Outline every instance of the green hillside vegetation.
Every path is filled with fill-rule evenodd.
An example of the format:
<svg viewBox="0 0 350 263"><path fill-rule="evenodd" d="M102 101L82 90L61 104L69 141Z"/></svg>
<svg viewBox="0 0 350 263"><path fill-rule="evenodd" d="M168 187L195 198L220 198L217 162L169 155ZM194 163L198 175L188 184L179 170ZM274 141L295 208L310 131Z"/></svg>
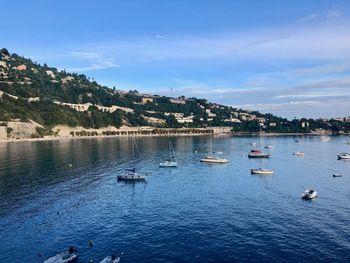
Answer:
<svg viewBox="0 0 350 263"><path fill-rule="evenodd" d="M100 85L95 81L82 74L71 73L44 65L39 64L16 54L11 54L5 49L0 49L0 92L3 92L0 102L0 121L8 121L16 119L23 121L32 120L42 125L48 130L59 124L71 126L81 126L87 128L98 128L110 126L119 127L123 125L136 126L173 127L173 128L188 127L232 126L233 130L239 132L259 132L260 124L257 118L263 118L263 130L267 132L306 132L320 128L330 130L335 133L350 131L349 123L336 121L324 122L320 120L295 120L291 121L269 114L262 114L258 112L250 112L222 105L211 103L204 99L179 97L175 99L180 102L173 102L173 98L161 96L140 94L136 91L123 92L115 89ZM87 111L79 111L61 103L84 104L88 103L92 104ZM101 106L108 107L115 106L127 108L129 110L117 109L112 113L97 108ZM309 126L301 127L301 121L309 122ZM144 103L143 98L152 98ZM249 119L243 117L245 113ZM37 133L44 134L43 130Z"/></svg>

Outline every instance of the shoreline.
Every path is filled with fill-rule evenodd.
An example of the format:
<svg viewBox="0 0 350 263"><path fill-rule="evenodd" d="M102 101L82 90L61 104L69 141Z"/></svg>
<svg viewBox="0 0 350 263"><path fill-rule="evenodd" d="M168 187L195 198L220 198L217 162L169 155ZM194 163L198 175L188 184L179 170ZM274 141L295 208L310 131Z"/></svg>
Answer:
<svg viewBox="0 0 350 263"><path fill-rule="evenodd" d="M14 139L0 140L0 143L30 142L53 141L81 140L79 139L93 139L116 138L141 137L164 137L169 135L167 134L138 134L134 135L106 135L84 136L58 136L54 137L34 138L24 138ZM219 137L248 137L257 136L266 137L301 136L299 137L308 136L320 137L323 136L350 136L350 134L339 134L335 135L331 134L302 133L265 133L261 134L257 133L214 133L214 136ZM192 134L185 133L181 134L171 134L170 137L192 137L205 136L209 136L210 134L201 133L197 134Z"/></svg>

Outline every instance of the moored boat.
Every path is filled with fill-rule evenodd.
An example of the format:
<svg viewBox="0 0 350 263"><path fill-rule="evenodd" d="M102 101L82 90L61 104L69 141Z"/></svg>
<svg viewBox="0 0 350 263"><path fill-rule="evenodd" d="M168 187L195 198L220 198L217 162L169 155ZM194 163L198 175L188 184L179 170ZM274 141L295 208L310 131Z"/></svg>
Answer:
<svg viewBox="0 0 350 263"><path fill-rule="evenodd" d="M119 263L120 261L120 257L115 256L117 255L111 255L113 256L108 256L101 261L99 262L102 263Z"/></svg>
<svg viewBox="0 0 350 263"><path fill-rule="evenodd" d="M302 199L306 200L310 200L316 198L318 194L316 190L314 189L306 189L302 195L301 196Z"/></svg>
<svg viewBox="0 0 350 263"><path fill-rule="evenodd" d="M350 160L350 153L339 153L341 154L337 155L338 159L345 159Z"/></svg>
<svg viewBox="0 0 350 263"><path fill-rule="evenodd" d="M333 173L333 177L342 177L342 175L340 174L335 173L334 175Z"/></svg>
<svg viewBox="0 0 350 263"><path fill-rule="evenodd" d="M175 161L163 161L165 162L160 162L159 165L159 167L177 167L178 163Z"/></svg>
<svg viewBox="0 0 350 263"><path fill-rule="evenodd" d="M202 162L211 163L218 163L223 164L228 163L230 162L226 159L213 156L209 155L207 156L205 156L199 160Z"/></svg>
<svg viewBox="0 0 350 263"><path fill-rule="evenodd" d="M257 169L251 169L251 174L255 174L266 175L270 175L274 173L274 171L272 170L265 169L259 168Z"/></svg>
<svg viewBox="0 0 350 263"><path fill-rule="evenodd" d="M76 247L69 247L69 249L68 250L58 254L44 261L44 263L67 263L76 262L78 258L78 251Z"/></svg>
<svg viewBox="0 0 350 263"><path fill-rule="evenodd" d="M305 155L305 153L303 152L298 152L300 151L293 153L293 155L298 156L300 157Z"/></svg>
<svg viewBox="0 0 350 263"><path fill-rule="evenodd" d="M275 147L271 145L265 145L264 148L267 149L273 149Z"/></svg>
<svg viewBox="0 0 350 263"><path fill-rule="evenodd" d="M118 175L117 178L118 181L140 181L145 180L145 175L138 173L134 170L136 169L134 168L130 169L126 169L123 174Z"/></svg>
<svg viewBox="0 0 350 263"><path fill-rule="evenodd" d="M253 151L252 149L248 155L248 158L269 158L270 156L271 155L267 153L263 153L262 151L255 149L253 149Z"/></svg>
<svg viewBox="0 0 350 263"><path fill-rule="evenodd" d="M319 139L323 142L325 142L330 141L330 137L326 136L323 136Z"/></svg>
<svg viewBox="0 0 350 263"><path fill-rule="evenodd" d="M169 159L165 161L159 163L159 167L164 167L162 168L171 167L177 167L177 165L178 165L176 156L175 151L171 142L170 138L168 138L169 144Z"/></svg>

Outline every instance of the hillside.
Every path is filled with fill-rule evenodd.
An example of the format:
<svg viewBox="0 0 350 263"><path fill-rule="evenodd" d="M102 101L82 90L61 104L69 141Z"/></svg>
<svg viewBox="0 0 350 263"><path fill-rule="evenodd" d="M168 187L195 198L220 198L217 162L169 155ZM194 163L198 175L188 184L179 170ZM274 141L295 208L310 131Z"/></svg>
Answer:
<svg viewBox="0 0 350 263"><path fill-rule="evenodd" d="M235 131L248 132L258 132L261 125L264 131L271 132L307 132L321 128L335 132L350 132L348 122L324 122L317 120L295 120L291 121L269 114L262 114L258 112L251 112L209 102L203 99L182 97L174 98L154 95L142 94L136 91L121 91L101 85L82 74L71 73L44 65L39 64L16 54L11 54L5 49L0 49L0 120L5 125L9 121L34 122L40 125L38 136L42 136L52 133L52 128L59 124L73 127L80 126L86 128L98 128L110 126L119 127L123 125L132 127L139 126L149 126L161 128L171 127L175 128L184 127L192 128L214 126L232 126Z"/></svg>

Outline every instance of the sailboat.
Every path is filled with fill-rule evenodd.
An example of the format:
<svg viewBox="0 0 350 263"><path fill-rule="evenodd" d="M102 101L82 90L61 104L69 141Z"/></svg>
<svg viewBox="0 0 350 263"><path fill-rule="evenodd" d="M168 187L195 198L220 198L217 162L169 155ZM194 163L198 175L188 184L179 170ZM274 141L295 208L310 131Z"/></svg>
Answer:
<svg viewBox="0 0 350 263"><path fill-rule="evenodd" d="M261 134L261 125L260 127L260 137L259 135L260 143L260 149L255 149L251 149L248 155L248 158L269 158L270 156L270 154L262 152L263 151L259 150L262 149Z"/></svg>
<svg viewBox="0 0 350 263"><path fill-rule="evenodd" d="M168 138L169 142L169 159L165 161L159 163L159 167L177 167L178 164L177 161L176 155L172 144L170 138Z"/></svg>
<svg viewBox="0 0 350 263"><path fill-rule="evenodd" d="M202 162L211 163L215 163L222 164L229 163L229 161L227 159L218 157L212 155L213 152L212 147L212 140L213 134L211 134L210 141L210 149L208 154L204 156L199 160Z"/></svg>
<svg viewBox="0 0 350 263"><path fill-rule="evenodd" d="M136 168L126 168L123 173L117 176L117 180L120 181L144 181L145 179L145 175L140 173L138 173L136 172ZM140 156L138 148L136 141L134 137L132 137L132 145L133 155L133 159L137 159L135 157L135 148L137 152L139 158Z"/></svg>

